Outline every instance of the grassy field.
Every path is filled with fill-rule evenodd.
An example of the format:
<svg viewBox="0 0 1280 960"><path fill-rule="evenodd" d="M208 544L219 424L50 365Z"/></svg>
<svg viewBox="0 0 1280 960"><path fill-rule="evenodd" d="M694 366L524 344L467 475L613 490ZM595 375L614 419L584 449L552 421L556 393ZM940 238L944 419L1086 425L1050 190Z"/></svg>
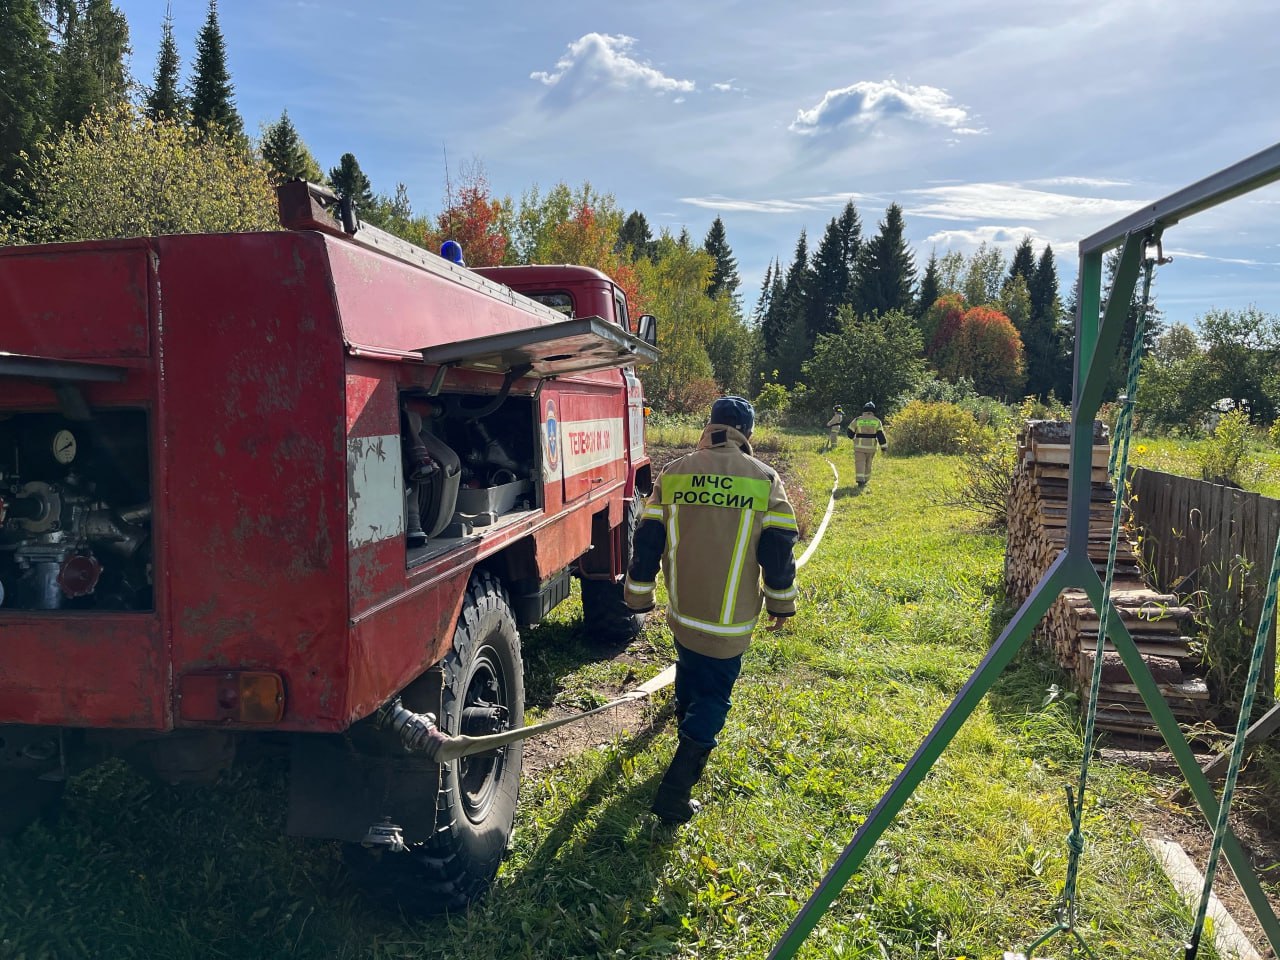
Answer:
<svg viewBox="0 0 1280 960"><path fill-rule="evenodd" d="M1135 437L1130 453L1130 464L1185 477L1200 478L1199 454L1210 441L1162 437L1140 437ZM1244 460L1240 473L1239 484L1246 490L1274 498L1280 498L1280 450L1264 443L1252 443Z"/></svg>
<svg viewBox="0 0 1280 960"><path fill-rule="evenodd" d="M0 844L0 958L468 958L763 958L975 665L1008 615L1001 603L1002 540L976 530L974 518L944 505L958 465L953 457L878 458L870 488L856 492L847 442L836 455L842 479L835 519L815 559L801 572L801 614L780 637L760 634L748 654L728 726L697 792L706 808L691 826L663 829L646 809L676 742L670 723L643 737L620 736L524 783L513 846L491 894L465 914L412 924L366 903L346 875L336 845L284 837L285 770L267 759L207 790L155 787L119 764L98 769L73 783L62 819ZM808 958L986 958L1028 941L1049 925L1065 864L1063 784L1073 781L1081 750L1073 698L1053 695L1061 678L1026 651L973 718L801 952ZM1176 955L1190 920L1136 836L1131 815L1152 793L1150 781L1123 768L1099 764L1087 822L1080 913L1101 956L1131 958ZM532 693L544 705L559 696L588 703L594 679L613 675L573 633L574 609L567 603L554 622L525 638ZM820 509L832 479L812 439L792 460ZM652 617L639 646L667 650L666 630ZM1041 955L1066 956L1065 942L1053 941Z"/></svg>

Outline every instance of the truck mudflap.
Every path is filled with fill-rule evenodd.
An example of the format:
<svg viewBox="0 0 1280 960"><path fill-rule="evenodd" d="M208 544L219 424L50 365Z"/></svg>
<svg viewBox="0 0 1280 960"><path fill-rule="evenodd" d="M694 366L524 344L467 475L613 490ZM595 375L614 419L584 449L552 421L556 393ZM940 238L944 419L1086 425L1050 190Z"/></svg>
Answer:
<svg viewBox="0 0 1280 960"><path fill-rule="evenodd" d="M658 356L658 349L638 337L599 317L580 317L547 324L540 323L525 328L422 348L420 352L427 364L506 374L514 370L528 371L523 374L541 379L655 362Z"/></svg>

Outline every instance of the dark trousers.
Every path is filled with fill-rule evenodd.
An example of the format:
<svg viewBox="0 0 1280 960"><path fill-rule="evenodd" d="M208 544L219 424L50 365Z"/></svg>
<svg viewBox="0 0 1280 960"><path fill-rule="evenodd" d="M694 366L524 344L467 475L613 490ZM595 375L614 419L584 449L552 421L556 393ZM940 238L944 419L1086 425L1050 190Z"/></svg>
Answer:
<svg viewBox="0 0 1280 960"><path fill-rule="evenodd" d="M731 690L741 671L742 655L724 659L709 657L685 648L675 641L678 657L675 682L675 697L685 713L678 726L681 735L709 749L716 746L716 737L722 729L731 706Z"/></svg>

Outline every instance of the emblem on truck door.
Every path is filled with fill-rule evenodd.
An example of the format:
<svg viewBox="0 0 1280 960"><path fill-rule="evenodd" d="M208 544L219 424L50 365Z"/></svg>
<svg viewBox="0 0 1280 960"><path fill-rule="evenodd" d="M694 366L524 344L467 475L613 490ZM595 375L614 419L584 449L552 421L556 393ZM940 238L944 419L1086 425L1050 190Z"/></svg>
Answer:
<svg viewBox="0 0 1280 960"><path fill-rule="evenodd" d="M544 432L545 458L545 471L549 478L559 474L561 457L560 448L559 428L554 399L548 398L545 403Z"/></svg>

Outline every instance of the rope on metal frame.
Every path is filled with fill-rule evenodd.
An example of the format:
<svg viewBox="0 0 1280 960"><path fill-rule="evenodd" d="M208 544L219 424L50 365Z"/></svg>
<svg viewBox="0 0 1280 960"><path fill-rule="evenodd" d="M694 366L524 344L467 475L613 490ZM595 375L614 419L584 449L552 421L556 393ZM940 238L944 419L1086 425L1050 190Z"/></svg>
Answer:
<svg viewBox="0 0 1280 960"><path fill-rule="evenodd" d="M1086 716L1083 754L1076 792L1069 785L1065 787L1071 828L1067 836L1068 862L1063 891L1055 911L1056 923L1026 949L1025 956L1032 956L1036 948L1058 934L1069 934L1089 957L1095 956L1076 928L1076 902L1080 863L1085 844L1081 823L1096 732L1096 720L1102 676L1103 659L1111 608L1111 598L1119 534L1126 493L1129 449L1133 425L1133 409L1149 310L1151 281L1156 258L1146 257L1143 264L1143 291L1129 358L1125 395L1121 397L1108 471L1115 485L1115 500L1099 623Z"/></svg>

